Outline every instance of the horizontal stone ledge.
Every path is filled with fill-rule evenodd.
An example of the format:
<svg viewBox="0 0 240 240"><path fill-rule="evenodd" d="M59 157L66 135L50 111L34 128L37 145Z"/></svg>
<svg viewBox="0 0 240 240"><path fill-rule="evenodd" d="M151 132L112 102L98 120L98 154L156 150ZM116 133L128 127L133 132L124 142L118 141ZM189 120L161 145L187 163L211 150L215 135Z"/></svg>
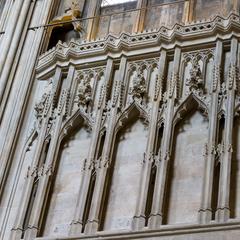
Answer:
<svg viewBox="0 0 240 240"><path fill-rule="evenodd" d="M167 225L162 225L160 229L156 230L150 230L146 228L141 231L125 231L125 230L106 232L98 232L93 235L84 235L84 234L73 237L58 237L54 238L44 237L38 238L35 240L66 240L95 239L108 240L113 239L117 240L124 239L148 239L156 240L154 239L169 240L230 240L234 240L239 238L240 234L240 221L235 221L233 220L226 223L213 223L202 225L204 224L189 224Z"/></svg>
<svg viewBox="0 0 240 240"><path fill-rule="evenodd" d="M90 56L105 55L109 53L118 53L123 50L128 51L136 51L143 48L145 49L160 45L161 43L166 44L171 44L175 42L179 43L183 41L191 41L195 40L208 38L212 36L224 35L235 30L238 34L240 28L239 15L232 13L226 18L221 16L217 16L211 20L183 25L177 23L170 29L163 26L158 30L134 34L123 33L119 36L109 34L106 38L88 42L76 40L72 39L69 43L61 42L61 41L53 48L44 53L39 57L36 71L39 72L43 68L52 64L50 62L64 61L77 58L84 58Z"/></svg>

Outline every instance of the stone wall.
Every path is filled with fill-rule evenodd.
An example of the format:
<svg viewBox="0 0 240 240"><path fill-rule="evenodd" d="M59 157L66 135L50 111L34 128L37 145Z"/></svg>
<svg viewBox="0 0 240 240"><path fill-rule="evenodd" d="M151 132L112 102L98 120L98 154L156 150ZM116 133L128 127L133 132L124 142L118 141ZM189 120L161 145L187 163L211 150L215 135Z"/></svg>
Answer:
<svg viewBox="0 0 240 240"><path fill-rule="evenodd" d="M75 132L61 147L61 151L59 154L58 164L59 164L56 174L56 177L52 191L47 213L45 226L43 236L58 236L65 235L69 230L70 225L72 218L74 214L75 208L77 202L78 192L81 185L82 173L83 166L88 153L91 136L83 127Z"/></svg>
<svg viewBox="0 0 240 240"><path fill-rule="evenodd" d="M55 43L53 48L39 56L47 47L51 32L42 26L51 21L51 14L59 4L52 5L49 1L25 1L23 6L16 0L13 7L26 14L18 18L10 10L11 21L16 23L16 27L7 27L3 40L0 69L1 87L0 132L1 136L0 143L1 164L0 173L0 224L1 228L0 239L92 239L96 238L109 239L188 239L235 239L239 234L240 218L239 127L240 96L239 71L240 54L239 14L233 14L226 17L231 9L237 10L239 3L235 1L187 1L144 9L146 0L100 8L99 1L88 1L86 16L96 15L96 20L90 19L86 25L85 41L66 39L67 43ZM57 15L64 15L71 1L62 1ZM196 23L191 21L198 19L208 18L217 14L217 18ZM165 1L148 1L149 5L170 3ZM122 13L118 12L132 10L137 7L144 7L141 11ZM106 20L103 14L111 14L111 22ZM173 29L159 28L164 25L170 28L175 25ZM27 18L27 28L23 24Z"/></svg>
<svg viewBox="0 0 240 240"><path fill-rule="evenodd" d="M115 151L113 154L114 161L112 177L109 192L108 202L106 202L107 206L105 217L104 226L103 230L107 231L112 230L127 229L131 229L131 225L132 217L135 212L135 207L137 203L137 194L139 190L139 181L141 174L141 164L144 152L145 152L147 139L147 132L143 124L138 120L137 122L130 124L121 132L116 140L115 147Z"/></svg>
<svg viewBox="0 0 240 240"><path fill-rule="evenodd" d="M184 21L184 2L169 4L161 5L164 3L168 3L173 2L175 1L150 1L148 5L149 8L146 13L145 20L145 27L147 30L152 29L157 29L163 26L170 28L174 27L173 26L176 22L180 23ZM150 7L153 6L156 5L156 7Z"/></svg>
<svg viewBox="0 0 240 240"><path fill-rule="evenodd" d="M208 134L208 121L198 112L193 112L184 118L183 122L178 123L176 127L173 143L173 156L171 160L169 172L169 181L167 187L166 198L167 198L165 207L166 215L165 224L189 223L193 224L198 222L198 212L201 201L202 194L200 190L202 188L204 176L204 149Z"/></svg>
<svg viewBox="0 0 240 240"><path fill-rule="evenodd" d="M130 2L101 7L95 2L96 9L94 10L97 17L94 22L95 23L93 38L103 38L109 34L119 35L123 32L129 33L133 33L137 31L137 24L138 18L141 13L144 20L143 28L140 31L158 29L163 26L171 28L177 23L182 23L201 20L204 19L209 19L219 14L223 16L228 16L229 13L235 9L239 9L239 3L232 1L223 0L209 1L205 0L191 1L186 2L182 1L178 2L174 0L150 0L148 1L143 1L142 5L137 4L137 1ZM94 17L87 14L91 12L92 5L87 1L77 1L77 2L82 13L82 17ZM72 1L66 1L68 0L60 2L59 10L57 15L60 16L66 13L67 10L71 9ZM54 33L56 38L63 41L70 41L71 38L79 39L80 38L79 34L74 33L73 29L67 36L62 35L61 37ZM91 23L92 19L87 19L80 22L84 30L81 35L82 39L87 37L86 31ZM141 11L135 9L142 9ZM62 31L66 32L66 29Z"/></svg>

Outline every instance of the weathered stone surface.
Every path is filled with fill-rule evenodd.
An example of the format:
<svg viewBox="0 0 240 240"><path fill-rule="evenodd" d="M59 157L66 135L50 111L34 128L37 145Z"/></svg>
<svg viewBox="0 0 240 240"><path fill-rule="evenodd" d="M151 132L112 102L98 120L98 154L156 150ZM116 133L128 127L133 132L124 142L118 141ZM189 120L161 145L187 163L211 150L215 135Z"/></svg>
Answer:
<svg viewBox="0 0 240 240"><path fill-rule="evenodd" d="M168 213L166 217L166 224L189 223L197 223L198 219L198 213L201 203L201 192L204 175L204 149L207 141L208 129L208 123L199 112L192 113L179 123L178 123L175 134L173 156L170 165L169 185L168 205L167 204Z"/></svg>
<svg viewBox="0 0 240 240"><path fill-rule="evenodd" d="M179 2L160 0L140 0L102 7L100 0L76 0L50 1L10 0L0 2L0 194L0 239L20 240L45 239L160 239L167 240L238 239L240 223L240 173L239 169L240 155L240 123L239 119L240 99L239 66L240 44L239 1L233 0L188 0Z"/></svg>
<svg viewBox="0 0 240 240"><path fill-rule="evenodd" d="M113 171L113 175L110 188L109 197L104 226L104 230L129 229L131 228L131 224L132 218L135 212L135 207L137 203L137 195L139 188L139 182L141 174L141 164L143 160L143 157L146 146L147 136L147 131L139 120L132 124L122 131L117 140L114 154L115 162Z"/></svg>
<svg viewBox="0 0 240 240"><path fill-rule="evenodd" d="M79 129L61 148L61 152L59 156L59 166L57 172L57 176L52 190L52 194L48 212L46 220L46 226L44 230L44 236L58 236L65 235L69 230L70 223L71 223L77 201L78 191L81 185L81 176L83 173L84 164L87 157L90 141L91 135L84 129Z"/></svg>

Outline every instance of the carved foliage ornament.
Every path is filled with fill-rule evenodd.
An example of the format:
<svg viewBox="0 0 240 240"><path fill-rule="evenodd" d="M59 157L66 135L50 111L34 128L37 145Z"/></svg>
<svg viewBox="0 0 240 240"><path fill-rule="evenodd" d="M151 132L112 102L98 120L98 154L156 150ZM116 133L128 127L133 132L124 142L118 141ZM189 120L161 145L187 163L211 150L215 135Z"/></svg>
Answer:
<svg viewBox="0 0 240 240"><path fill-rule="evenodd" d="M41 119L45 116L46 116L50 106L51 106L52 98L52 90L53 84L52 79L49 79L48 83L40 99L41 100L36 101L36 102L34 106L34 110L36 119L40 122Z"/></svg>
<svg viewBox="0 0 240 240"><path fill-rule="evenodd" d="M49 95L48 93L44 93L39 101L37 102L36 103L34 107L35 113L36 118L39 119L43 117L43 115L46 103L47 103L47 98L48 100Z"/></svg>
<svg viewBox="0 0 240 240"><path fill-rule="evenodd" d="M135 101L135 99L143 99L143 97L146 91L146 81L144 75L144 73L143 72L139 72L133 79L133 85L131 89L130 88L130 93Z"/></svg>
<svg viewBox="0 0 240 240"><path fill-rule="evenodd" d="M158 67L159 58L151 58L153 59L148 59L139 61L131 62L129 66L129 69L130 73L135 73L132 80L131 86L129 90L129 95L131 95L133 100L140 102L145 98L143 97L147 97L147 94L149 82L151 75L155 68L159 68ZM155 86L154 99L158 97L156 96L160 93L161 89L160 89L162 84L161 83L158 74L155 79Z"/></svg>
<svg viewBox="0 0 240 240"><path fill-rule="evenodd" d="M212 57L213 59L214 53L214 49L212 48L208 48L210 49L205 49L197 51L189 52L183 54L183 58L186 67L186 63L190 63L191 67L189 71L189 76L186 80L185 84L186 88L185 94L188 96L191 94L195 95L197 98L207 106L210 104L210 95L208 94L209 90L205 89L205 78L207 66L207 65ZM219 84L215 82L218 81L218 69L214 68L213 75L213 89L215 89L218 85Z"/></svg>
<svg viewBox="0 0 240 240"><path fill-rule="evenodd" d="M190 91L201 89L205 88L204 87L204 83L203 79L202 72L201 68L197 60L198 59L194 59L194 61L192 63L192 67L190 71L190 79L189 77L186 81L186 86L188 86Z"/></svg>
<svg viewBox="0 0 240 240"><path fill-rule="evenodd" d="M89 76L87 75L85 75L82 79L80 75L78 75L76 80L79 81L74 102L77 103L78 107L83 106L81 107L87 108L90 103L92 100L92 88L90 82L91 80Z"/></svg>
<svg viewBox="0 0 240 240"><path fill-rule="evenodd" d="M99 94L96 94L97 87L101 78L104 74L105 70L105 67L96 67L98 68L93 68L81 70L80 73L79 71L75 80L77 83L77 87L76 85L74 100L75 106L79 107L87 111L87 110L94 100L95 96ZM98 108L102 105L104 98L107 93L107 89L104 84L103 82L100 87L100 91L97 106L98 104Z"/></svg>

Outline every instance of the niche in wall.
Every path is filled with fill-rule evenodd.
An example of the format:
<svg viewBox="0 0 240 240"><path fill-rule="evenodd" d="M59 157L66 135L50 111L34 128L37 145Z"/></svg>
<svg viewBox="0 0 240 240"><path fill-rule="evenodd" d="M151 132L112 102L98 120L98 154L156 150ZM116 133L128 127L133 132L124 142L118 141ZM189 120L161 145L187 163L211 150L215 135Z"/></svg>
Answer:
<svg viewBox="0 0 240 240"><path fill-rule="evenodd" d="M195 107L190 110L180 122L176 125L174 133L172 156L170 160L170 165L168 173L168 179L166 189L164 212L163 224L197 223L198 217L198 212L201 202L201 197L204 172L204 147L207 142L208 132L208 121L203 116L201 112L195 109L197 104L192 100L190 104L195 105Z"/></svg>
<svg viewBox="0 0 240 240"><path fill-rule="evenodd" d="M113 161L111 167L111 173L109 177L111 178L107 199L108 199L105 213L103 230L130 229L133 216L134 216L137 201L141 169L141 163L143 160L143 155L146 147L147 139L147 130L139 118L135 118L128 123L117 135L115 147L113 154Z"/></svg>
<svg viewBox="0 0 240 240"><path fill-rule="evenodd" d="M90 144L91 134L85 127L81 126L73 132L71 136L62 143L58 159L58 168L55 177L54 184L51 191L52 193L51 197L50 197L45 218L45 225L43 232L43 236L52 236L67 235L69 231L70 224L73 219L76 205L77 201L77 198L81 183L81 179L84 161L87 158L89 146Z"/></svg>

